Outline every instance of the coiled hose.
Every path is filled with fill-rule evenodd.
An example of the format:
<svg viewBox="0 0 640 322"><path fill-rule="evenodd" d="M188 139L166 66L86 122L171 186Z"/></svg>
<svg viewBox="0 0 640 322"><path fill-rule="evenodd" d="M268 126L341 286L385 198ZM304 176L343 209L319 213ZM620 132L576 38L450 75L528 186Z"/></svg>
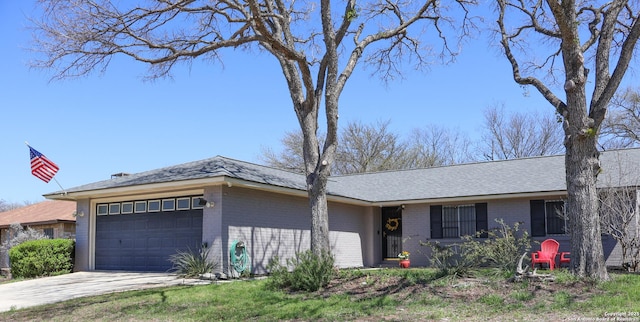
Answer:
<svg viewBox="0 0 640 322"><path fill-rule="evenodd" d="M230 249L230 260L232 268L238 273L241 274L249 268L249 259L244 242L236 240L232 242Z"/></svg>

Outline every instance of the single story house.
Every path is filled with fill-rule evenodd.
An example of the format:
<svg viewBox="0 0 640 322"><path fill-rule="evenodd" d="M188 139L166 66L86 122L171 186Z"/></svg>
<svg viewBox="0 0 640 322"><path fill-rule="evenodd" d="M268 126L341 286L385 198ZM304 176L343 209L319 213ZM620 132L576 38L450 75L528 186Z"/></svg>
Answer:
<svg viewBox="0 0 640 322"><path fill-rule="evenodd" d="M239 240L243 242L249 255L252 273L265 273L268 262L274 256L284 259L309 248L310 232L310 215L304 175L218 156L212 158L129 175L124 175L45 195L48 199L71 200L77 202L76 249L76 270L111 270L164 271L171 268L168 258L179 249L196 249L203 245L210 247L212 259L220 263L220 271L228 272L230 265L230 246ZM328 186L330 242L338 267L375 267L405 250L412 253L412 265L428 265L428 257L420 255L427 250L419 242L427 240L458 241L460 236L495 226L495 219L503 218L507 223L523 222L522 227L538 239L553 238L560 242L562 250L570 250L569 239L565 232L565 219L555 214L557 209L562 209L566 195L564 156L547 156L512 160L484 162L420 169L359 174L329 177ZM628 149L601 153L603 171L599 178L599 186L636 186L640 177L640 149ZM619 265L620 256L612 237L603 236L608 265Z"/></svg>
<svg viewBox="0 0 640 322"><path fill-rule="evenodd" d="M9 229L11 225L17 223L23 227L30 227L43 233L51 238L68 238L73 239L75 236L75 221L76 203L71 201L57 200L49 200L2 212L0 212L0 243L6 242L11 238ZM0 253L0 269L9 267L8 254L4 253Z"/></svg>

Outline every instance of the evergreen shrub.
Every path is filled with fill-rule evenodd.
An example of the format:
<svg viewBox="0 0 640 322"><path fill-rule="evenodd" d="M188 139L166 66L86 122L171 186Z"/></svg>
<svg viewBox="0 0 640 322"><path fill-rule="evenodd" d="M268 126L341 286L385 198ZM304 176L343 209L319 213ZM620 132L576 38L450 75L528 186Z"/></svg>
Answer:
<svg viewBox="0 0 640 322"><path fill-rule="evenodd" d="M34 277L59 275L69 273L73 271L73 260L75 241L67 239L42 239L27 241L11 248L9 253L12 277L32 278Z"/></svg>

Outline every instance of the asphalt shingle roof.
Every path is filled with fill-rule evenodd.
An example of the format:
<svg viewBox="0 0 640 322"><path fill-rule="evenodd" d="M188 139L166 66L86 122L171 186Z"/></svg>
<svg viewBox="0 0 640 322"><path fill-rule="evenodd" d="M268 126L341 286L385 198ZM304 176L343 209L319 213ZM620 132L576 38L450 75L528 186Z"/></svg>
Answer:
<svg viewBox="0 0 640 322"><path fill-rule="evenodd" d="M302 175L282 170L259 165L218 156L212 158L176 165L96 182L71 188L65 191L69 193L115 188L158 183L173 182L188 180L212 178L224 176L243 180L296 189L305 189L304 178ZM59 191L51 194L58 194L63 191Z"/></svg>
<svg viewBox="0 0 640 322"><path fill-rule="evenodd" d="M76 209L76 202L70 201L52 200L45 201L18 208L3 212L0 212L0 227L8 227L14 223L19 223L23 225L38 224L61 221L75 221L76 219L74 215L73 215Z"/></svg>
<svg viewBox="0 0 640 322"><path fill-rule="evenodd" d="M566 190L564 156L546 156L511 160L484 162L420 169L382 172L329 177L328 194L373 202L398 201L498 195L522 193L562 191ZM305 191L305 176L300 174L218 156L213 158L191 162L102 181L68 189L69 193L160 183L220 177L227 177L252 182ZM640 148L603 152L600 159L603 171L599 178L599 186L612 185L639 185L640 173Z"/></svg>

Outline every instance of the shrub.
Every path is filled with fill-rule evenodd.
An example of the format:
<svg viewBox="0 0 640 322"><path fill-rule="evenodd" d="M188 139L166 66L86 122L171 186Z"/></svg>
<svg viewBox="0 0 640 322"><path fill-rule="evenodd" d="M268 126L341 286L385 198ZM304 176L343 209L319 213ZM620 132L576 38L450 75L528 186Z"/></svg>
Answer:
<svg viewBox="0 0 640 322"><path fill-rule="evenodd" d="M11 265L11 272L14 277L20 277L27 278L43 276L61 275L72 272L73 268L74 240L65 239L41 239L35 240L27 241L11 248L9 253Z"/></svg>
<svg viewBox="0 0 640 322"><path fill-rule="evenodd" d="M421 242L421 245L430 247L431 251L430 261L432 266L438 269L445 275L463 276L468 275L471 268L476 268L485 266L494 267L509 275L516 271L516 266L521 255L531 249L531 241L527 231L520 231L520 223L515 223L512 227L505 223L503 219L495 219L499 226L486 232L479 232L477 236L462 236L461 242L443 245L438 241ZM487 233L487 239L474 238L483 233Z"/></svg>
<svg viewBox="0 0 640 322"><path fill-rule="evenodd" d="M194 251L189 248L186 250L179 250L177 253L170 256L169 261L173 264L171 271L176 273L179 275L187 277L196 277L202 274L210 273L218 267L218 263L215 263L208 260L210 248L206 247L202 247L199 251Z"/></svg>
<svg viewBox="0 0 640 322"><path fill-rule="evenodd" d="M477 240L470 236L463 237L464 242L469 249L477 255L480 260L480 264L497 268L501 271L510 274L515 272L520 257L531 249L531 240L526 230L520 231L520 223L515 223L512 227L505 223L503 219L495 219L499 226L488 231L487 233L488 237L484 240Z"/></svg>
<svg viewBox="0 0 640 322"><path fill-rule="evenodd" d="M476 253L464 243L442 244L438 241L429 241L427 242L421 242L421 245L429 247L431 251L431 256L430 258L431 266L439 270L439 275L462 277L470 275L470 269L477 266L478 260Z"/></svg>
<svg viewBox="0 0 640 322"><path fill-rule="evenodd" d="M310 292L316 291L328 285L335 273L334 268L335 259L330 253L324 252L318 256L309 250L304 252L296 254L296 257L287 259L287 265L282 265L278 256L271 258L267 267L271 277L267 284L272 288L284 289L287 288L296 291L300 290Z"/></svg>

